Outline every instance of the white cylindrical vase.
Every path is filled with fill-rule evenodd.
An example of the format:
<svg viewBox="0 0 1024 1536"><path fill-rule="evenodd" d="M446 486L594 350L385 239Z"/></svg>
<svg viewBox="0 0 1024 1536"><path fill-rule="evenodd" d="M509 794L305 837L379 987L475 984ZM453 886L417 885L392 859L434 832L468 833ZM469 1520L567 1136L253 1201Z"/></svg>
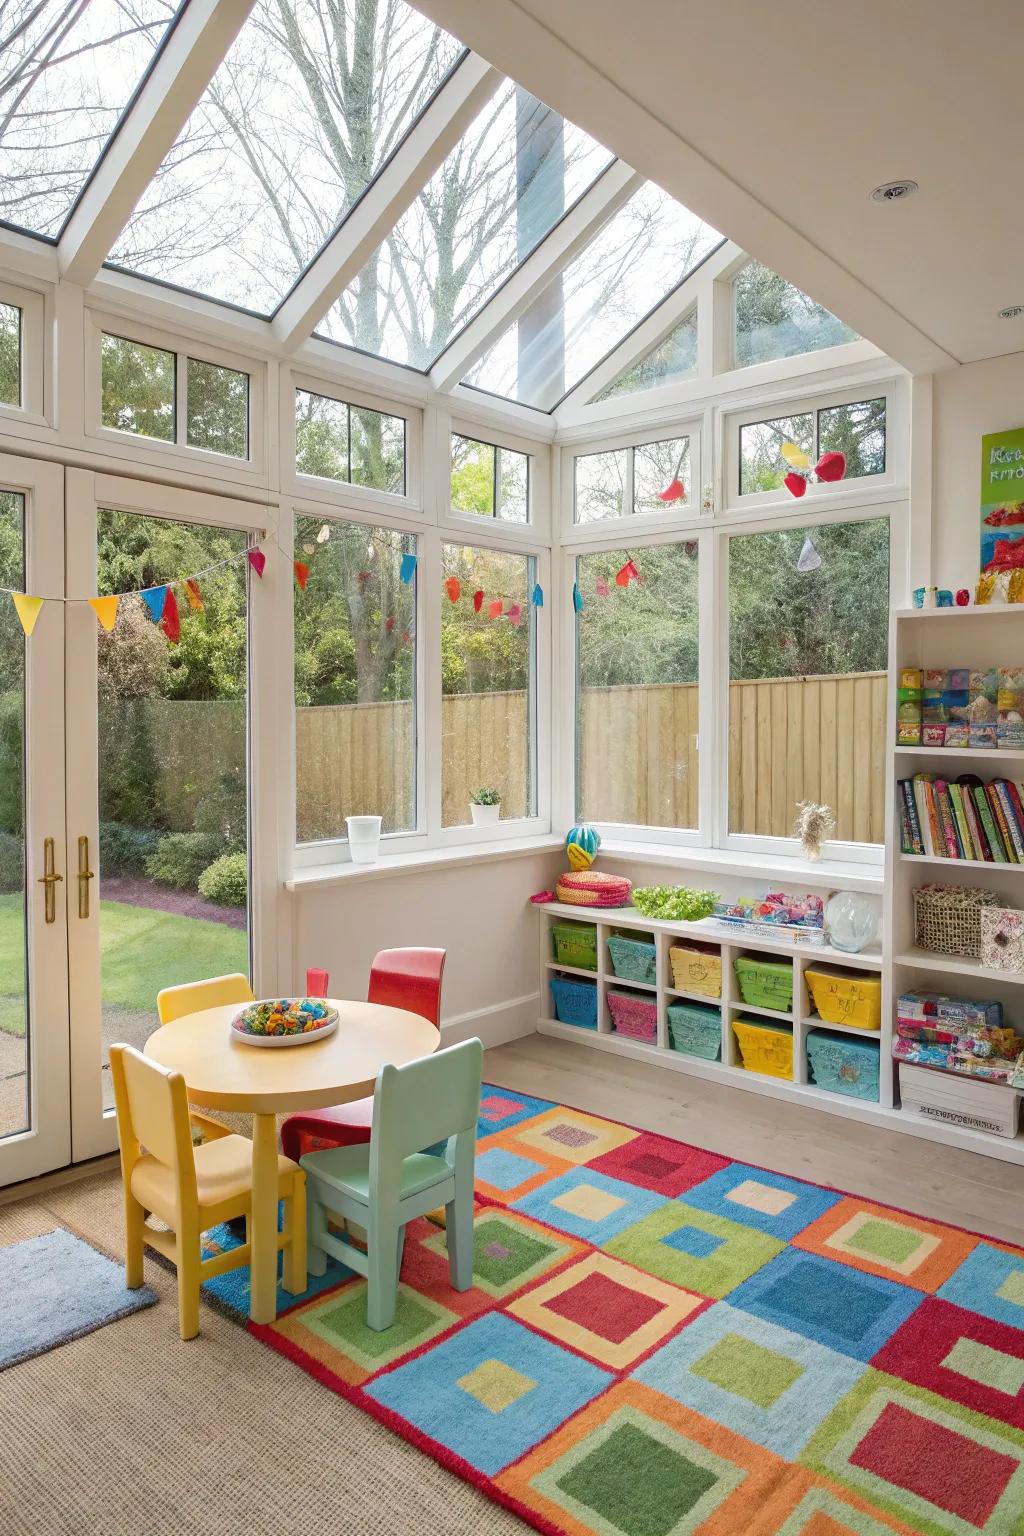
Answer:
<svg viewBox="0 0 1024 1536"><path fill-rule="evenodd" d="M355 863L364 864L373 864L378 860L382 820L380 815L357 815L346 817L351 860Z"/></svg>

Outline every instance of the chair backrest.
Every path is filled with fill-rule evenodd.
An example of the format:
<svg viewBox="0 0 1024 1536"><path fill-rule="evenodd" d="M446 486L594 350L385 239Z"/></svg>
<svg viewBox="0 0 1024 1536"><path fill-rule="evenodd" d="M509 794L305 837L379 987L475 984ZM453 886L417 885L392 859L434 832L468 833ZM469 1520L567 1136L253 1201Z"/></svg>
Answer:
<svg viewBox="0 0 1024 1536"><path fill-rule="evenodd" d="M483 1055L481 1040L472 1039L400 1067L385 1065L376 1080L371 1142L371 1183L396 1175L403 1158L452 1137L468 1133L474 1137L478 1118Z"/></svg>
<svg viewBox="0 0 1024 1536"><path fill-rule="evenodd" d="M404 1009L424 1017L440 1029L441 990L446 951L438 948L414 947L382 950L376 955L371 968L368 992L368 1002Z"/></svg>
<svg viewBox="0 0 1024 1536"><path fill-rule="evenodd" d="M109 1047L122 1163L127 1178L138 1158L140 1145L161 1164L173 1170L181 1199L196 1199L196 1178L186 1086L183 1076L151 1060L129 1045L115 1044Z"/></svg>
<svg viewBox="0 0 1024 1536"><path fill-rule="evenodd" d="M246 977L239 972L165 988L157 994L157 1011L161 1024L168 1024L187 1014L219 1006L248 1003L255 1000L253 991Z"/></svg>

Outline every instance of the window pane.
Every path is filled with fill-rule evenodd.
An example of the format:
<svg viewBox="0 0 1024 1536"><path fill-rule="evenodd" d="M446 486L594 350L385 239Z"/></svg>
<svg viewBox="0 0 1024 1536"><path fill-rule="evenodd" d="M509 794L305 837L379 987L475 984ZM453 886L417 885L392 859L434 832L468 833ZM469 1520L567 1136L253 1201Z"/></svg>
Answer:
<svg viewBox="0 0 1024 1536"><path fill-rule="evenodd" d="M176 358L174 353L104 333L102 340L102 426L170 442L175 441L175 392Z"/></svg>
<svg viewBox="0 0 1024 1536"><path fill-rule="evenodd" d="M370 409L351 406L352 483L398 495L405 494L405 418L380 413Z"/></svg>
<svg viewBox="0 0 1024 1536"><path fill-rule="evenodd" d="M498 482L499 500L498 515L502 520L524 524L529 521L528 495L529 487L529 456L504 448L497 450L498 462Z"/></svg>
<svg viewBox="0 0 1024 1536"><path fill-rule="evenodd" d="M295 588L295 698L297 710L297 836L299 843L347 837L345 817L360 814L381 815L383 832L411 830L416 826L415 613L416 578L407 584L400 581L403 556L416 554L416 537L386 529L312 517L296 518L296 557L311 567L306 589ZM326 526L330 536L322 543L318 538Z"/></svg>
<svg viewBox="0 0 1024 1536"><path fill-rule="evenodd" d="M0 72L0 217L42 235L56 236L135 90L178 7L167 0L97 0L69 5L65 0L12 0L0 7L2 68Z"/></svg>
<svg viewBox="0 0 1024 1536"><path fill-rule="evenodd" d="M242 458L248 455L249 374L191 358L187 358L186 401L188 446Z"/></svg>
<svg viewBox="0 0 1024 1536"><path fill-rule="evenodd" d="M550 410L722 241L718 233L651 183L647 183L609 220L582 251L471 370L465 382L489 392L545 410Z"/></svg>
<svg viewBox="0 0 1024 1536"><path fill-rule="evenodd" d="M818 412L818 454L831 450L842 451L846 457L845 478L885 473L886 464L886 403L884 398L827 408Z"/></svg>
<svg viewBox="0 0 1024 1536"><path fill-rule="evenodd" d="M828 804L836 817L836 839L880 844L884 839L884 768L886 749L886 683L889 595L889 523L882 517L857 523L831 524L732 537L729 546L730 698L729 831L791 838L800 800Z"/></svg>
<svg viewBox="0 0 1024 1536"><path fill-rule="evenodd" d="M493 446L453 433L451 439L451 507L453 511L477 514L494 517L494 478L495 450Z"/></svg>
<svg viewBox="0 0 1024 1536"><path fill-rule="evenodd" d="M750 262L734 280L736 365L740 367L769 360L806 353L858 339L855 332L827 310L780 276L756 262Z"/></svg>
<svg viewBox="0 0 1024 1536"><path fill-rule="evenodd" d="M322 323L327 337L420 369L428 369L450 341L613 158L608 151L509 80L487 104L419 196Z"/></svg>
<svg viewBox="0 0 1024 1536"><path fill-rule="evenodd" d="M638 445L634 451L633 511L637 514L675 510L687 506L691 501L689 437L683 437L660 442Z"/></svg>
<svg viewBox="0 0 1024 1536"><path fill-rule="evenodd" d="M633 393L671 383L695 375L697 366L697 313L695 308L665 339L627 370L622 373L593 398L595 402Z"/></svg>
<svg viewBox="0 0 1024 1536"><path fill-rule="evenodd" d="M21 309L15 306L0 302L0 405L21 406Z"/></svg>
<svg viewBox="0 0 1024 1536"><path fill-rule="evenodd" d="M111 253L113 263L264 313L272 310L365 189L462 52L461 45L405 3L345 5L326 0L297 0L291 4L259 0Z"/></svg>
<svg viewBox="0 0 1024 1536"><path fill-rule="evenodd" d="M696 540L652 548L587 554L577 560L577 582L584 606L577 616L577 815L595 821L689 829L698 826L698 557ZM631 558L640 578L620 587L615 578Z"/></svg>
<svg viewBox="0 0 1024 1536"><path fill-rule="evenodd" d="M446 591L442 601L442 818L444 826L466 825L471 821L470 796L483 788L499 792L503 820L535 815L535 696L536 611L530 599L537 576L534 558L478 548L442 545L443 578L459 580L462 592L454 604ZM484 594L478 613L473 598L478 591Z"/></svg>
<svg viewBox="0 0 1024 1536"><path fill-rule="evenodd" d="M296 466L299 473L348 482L349 478L348 406L344 402L297 388L296 393Z"/></svg>
<svg viewBox="0 0 1024 1536"><path fill-rule="evenodd" d="M3 1069L0 1078L0 1139L29 1129L31 1117L30 1080L30 1032L33 1027L26 960L29 897L25 858L25 769L26 639L13 604L6 597L0 605L0 919L0 1049ZM25 497L0 487L0 583L21 592L25 585Z"/></svg>
<svg viewBox="0 0 1024 1536"><path fill-rule="evenodd" d="M814 418L809 412L796 415L743 425L739 431L740 495L780 489L789 468L781 454L782 446L789 441L814 458Z"/></svg>
<svg viewBox="0 0 1024 1536"><path fill-rule="evenodd" d="M628 454L628 449L577 456L574 465L575 488L574 501L574 520L578 523L587 523L623 516Z"/></svg>

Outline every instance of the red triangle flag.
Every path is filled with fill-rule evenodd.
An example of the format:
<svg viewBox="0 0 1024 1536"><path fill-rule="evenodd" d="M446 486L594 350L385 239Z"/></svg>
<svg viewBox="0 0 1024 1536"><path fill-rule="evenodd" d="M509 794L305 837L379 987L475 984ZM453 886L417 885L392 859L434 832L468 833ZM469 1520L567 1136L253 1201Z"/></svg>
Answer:
<svg viewBox="0 0 1024 1536"><path fill-rule="evenodd" d="M295 577L300 588L303 592L306 588L310 572L310 568L308 564L298 560L294 560L294 569Z"/></svg>
<svg viewBox="0 0 1024 1536"><path fill-rule="evenodd" d="M615 578L616 584L622 587L628 587L631 580L640 581L639 573L632 559L628 559L617 573Z"/></svg>
<svg viewBox="0 0 1024 1536"><path fill-rule="evenodd" d="M783 483L794 497L799 498L806 494L807 484L807 479L794 471L790 471L784 477Z"/></svg>
<svg viewBox="0 0 1024 1536"><path fill-rule="evenodd" d="M266 563L266 554L260 549L251 549L246 552L248 561L250 565L257 575L262 578Z"/></svg>
<svg viewBox="0 0 1024 1536"><path fill-rule="evenodd" d="M161 627L167 638L173 644L177 644L180 640L181 632L180 617L177 603L173 587L167 586L162 614Z"/></svg>
<svg viewBox="0 0 1024 1536"><path fill-rule="evenodd" d="M445 583L445 589L448 597L452 603L457 603L461 595L461 582L456 576L450 576Z"/></svg>
<svg viewBox="0 0 1024 1536"><path fill-rule="evenodd" d="M815 474L818 480L824 482L836 482L844 477L846 466L846 456L840 451L832 450L824 453L819 459L815 467Z"/></svg>
<svg viewBox="0 0 1024 1536"><path fill-rule="evenodd" d="M484 599L484 593L482 590L478 590L474 593L473 600L473 605L474 609L478 614L481 610Z"/></svg>
<svg viewBox="0 0 1024 1536"><path fill-rule="evenodd" d="M685 488L682 481L676 476L662 492L658 493L658 499L664 503L669 504L685 499Z"/></svg>
<svg viewBox="0 0 1024 1536"><path fill-rule="evenodd" d="M499 598L491 601L488 611L490 619L493 619L501 615L503 608L503 600Z"/></svg>

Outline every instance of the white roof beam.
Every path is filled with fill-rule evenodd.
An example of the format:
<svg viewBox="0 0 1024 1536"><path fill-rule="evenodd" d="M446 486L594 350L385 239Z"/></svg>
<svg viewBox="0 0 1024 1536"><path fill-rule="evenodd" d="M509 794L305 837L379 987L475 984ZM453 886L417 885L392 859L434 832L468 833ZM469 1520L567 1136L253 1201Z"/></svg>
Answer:
<svg viewBox="0 0 1024 1536"><path fill-rule="evenodd" d="M150 72L91 176L60 237L58 251L59 270L67 280L85 287L95 277L138 202L248 17L255 0L189 0L157 54Z"/></svg>
<svg viewBox="0 0 1024 1536"><path fill-rule="evenodd" d="M465 57L431 100L388 161L279 306L271 321L275 338L285 350L294 350L310 336L315 326L359 272L501 84L505 76L474 54Z"/></svg>
<svg viewBox="0 0 1024 1536"><path fill-rule="evenodd" d="M594 234L644 183L644 178L623 162L614 161L522 263L515 270L441 354L430 371L430 384L440 392L450 392L500 335L524 313L548 284L592 238Z"/></svg>

